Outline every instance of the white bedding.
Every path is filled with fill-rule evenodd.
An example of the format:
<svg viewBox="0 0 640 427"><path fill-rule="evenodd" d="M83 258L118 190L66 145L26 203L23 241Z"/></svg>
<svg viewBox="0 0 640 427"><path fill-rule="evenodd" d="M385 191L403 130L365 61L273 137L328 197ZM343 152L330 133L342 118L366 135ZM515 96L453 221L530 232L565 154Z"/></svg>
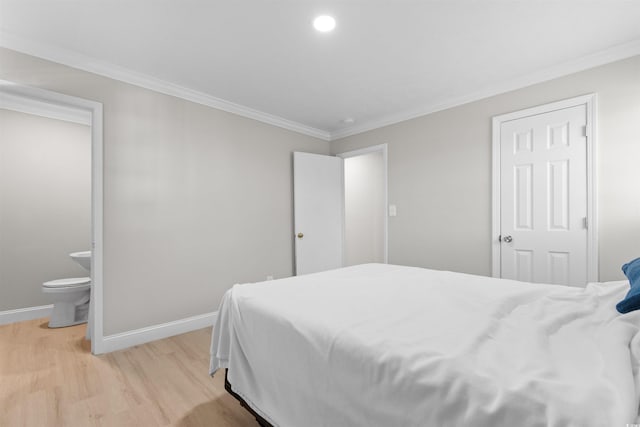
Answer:
<svg viewBox="0 0 640 427"><path fill-rule="evenodd" d="M598 283L582 288L532 284L455 273L379 264L369 264L281 280L233 286L223 297L212 341L211 372L229 367L228 378L234 390L275 427L419 426L530 427L534 426L621 427L638 422L640 340L638 332L640 312L619 315L614 306L628 291L628 282Z"/></svg>

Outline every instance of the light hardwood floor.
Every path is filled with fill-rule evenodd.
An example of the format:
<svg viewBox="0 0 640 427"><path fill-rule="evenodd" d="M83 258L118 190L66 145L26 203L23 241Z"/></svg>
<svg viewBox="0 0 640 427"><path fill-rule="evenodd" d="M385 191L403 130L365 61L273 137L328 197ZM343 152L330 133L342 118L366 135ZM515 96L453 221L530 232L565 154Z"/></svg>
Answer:
<svg viewBox="0 0 640 427"><path fill-rule="evenodd" d="M224 373L219 373L212 379L208 374L210 328L189 333L101 356L90 355L90 343L84 340L85 325L56 329L47 329L46 319L41 319L0 326L0 427L25 426L96 426L135 427L160 426L257 427L257 423L224 389Z"/></svg>

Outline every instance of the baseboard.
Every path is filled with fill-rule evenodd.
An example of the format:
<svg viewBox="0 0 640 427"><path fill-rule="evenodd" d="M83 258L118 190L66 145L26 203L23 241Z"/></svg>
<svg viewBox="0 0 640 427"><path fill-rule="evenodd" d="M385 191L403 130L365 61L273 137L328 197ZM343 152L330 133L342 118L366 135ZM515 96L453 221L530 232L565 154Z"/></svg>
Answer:
<svg viewBox="0 0 640 427"><path fill-rule="evenodd" d="M39 306L4 311L0 311L0 325L8 324L23 321L31 320L50 316L53 305L45 305Z"/></svg>
<svg viewBox="0 0 640 427"><path fill-rule="evenodd" d="M214 325L217 317L217 311L165 323L107 336L103 337L102 349L102 353L107 353L128 348L134 346L192 331Z"/></svg>

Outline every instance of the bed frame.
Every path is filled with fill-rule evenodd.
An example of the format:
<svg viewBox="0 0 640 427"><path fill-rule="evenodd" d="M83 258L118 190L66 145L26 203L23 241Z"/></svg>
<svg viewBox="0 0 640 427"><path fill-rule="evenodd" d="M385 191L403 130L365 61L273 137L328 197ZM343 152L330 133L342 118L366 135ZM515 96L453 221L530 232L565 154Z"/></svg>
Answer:
<svg viewBox="0 0 640 427"><path fill-rule="evenodd" d="M256 420L261 427L275 427L267 421L253 410L245 400L240 396L232 390L232 387L228 380L228 369L225 369L225 379L224 383L225 389L229 394L239 401L240 405L248 411L251 415L255 417Z"/></svg>

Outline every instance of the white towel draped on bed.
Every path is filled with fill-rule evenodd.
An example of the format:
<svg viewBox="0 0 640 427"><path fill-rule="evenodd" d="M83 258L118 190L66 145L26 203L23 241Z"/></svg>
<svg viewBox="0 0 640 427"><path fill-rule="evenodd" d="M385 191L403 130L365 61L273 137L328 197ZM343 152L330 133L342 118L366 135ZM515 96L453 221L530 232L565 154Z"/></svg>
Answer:
<svg viewBox="0 0 640 427"><path fill-rule="evenodd" d="M231 386L259 413L274 425L284 427L317 426L345 427L349 426L388 427L415 426L531 427L536 426L623 427L638 420L640 341L640 312L619 315L614 308L629 288L626 282L593 283L584 288L531 284L456 273L378 264L370 264L275 281L234 286L223 298L212 340L211 372L228 367Z"/></svg>

